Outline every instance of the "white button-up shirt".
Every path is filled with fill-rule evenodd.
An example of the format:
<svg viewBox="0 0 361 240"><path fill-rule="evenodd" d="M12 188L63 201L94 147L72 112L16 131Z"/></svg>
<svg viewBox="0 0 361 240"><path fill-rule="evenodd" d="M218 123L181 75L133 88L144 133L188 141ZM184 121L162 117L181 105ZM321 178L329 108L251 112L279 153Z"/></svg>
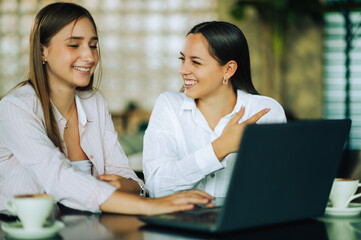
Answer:
<svg viewBox="0 0 361 240"><path fill-rule="evenodd" d="M237 102L232 112L221 119L213 131L209 126L205 118L196 106L194 99L186 97L183 93L171 92L167 92L160 95L154 107L144 139L143 160L143 164L146 186L151 197L158 197L168 195L175 192L188 189L200 189L216 197L225 197L236 155L236 153L229 154L221 163L217 158L212 147L211 143L220 136L223 130L231 118L240 110L241 106L245 106L245 112L240 122L243 122L259 111L265 108L272 109L258 121L257 124L272 123L280 123L287 122L284 111L280 104L271 98L258 95L252 95L239 90L237 92Z"/></svg>
<svg viewBox="0 0 361 240"><path fill-rule="evenodd" d="M54 195L55 199L65 205L72 208L97 212L101 204L109 198L117 188L105 182L97 180L96 176L103 174L116 174L133 179L143 184L129 166L127 158L119 143L105 100L99 93L85 92L77 92L76 101L79 123L80 145L92 164L92 175L83 172L76 167L72 166L66 156L57 149L46 134L44 118L41 104L33 88L29 84L18 88L0 101L0 210L5 208L5 201L17 194L40 193L44 192ZM67 155L66 146L63 137L66 120L53 105L55 118L58 124L63 146Z"/></svg>

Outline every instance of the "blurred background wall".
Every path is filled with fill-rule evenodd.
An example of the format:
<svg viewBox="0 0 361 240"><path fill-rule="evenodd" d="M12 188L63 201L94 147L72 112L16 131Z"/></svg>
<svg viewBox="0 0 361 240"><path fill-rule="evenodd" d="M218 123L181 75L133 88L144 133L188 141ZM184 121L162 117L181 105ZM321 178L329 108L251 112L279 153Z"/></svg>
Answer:
<svg viewBox="0 0 361 240"><path fill-rule="evenodd" d="M242 29L249 43L253 81L260 94L275 98L285 108L289 121L300 119L341 118L352 118L353 122L351 138L347 146L348 150L340 174L361 177L359 150L361 146L361 41L360 21L361 1L307 0L300 1L288 0L191 0L78 0L70 2L77 3L87 8L93 15L98 26L102 59L102 79L100 90L107 100L119 138L135 169L141 169L142 137L157 96L164 91L178 91L182 85L182 80L178 73L179 63L178 57L187 31L196 24L203 21L222 20L234 23ZM5 95L14 85L27 78L29 33L32 22L37 11L44 6L55 1L43 0L0 0L0 96Z"/></svg>
<svg viewBox="0 0 361 240"><path fill-rule="evenodd" d="M323 71L322 67L323 49L323 33L321 5L319 1L244 1L220 1L219 7L220 19L235 23L243 30L248 40L250 50L253 79L256 87L262 95L271 96L281 103L290 118L305 119L322 118L323 96ZM318 15L316 19L306 10L302 12L298 9L308 3L311 7L318 7Z"/></svg>

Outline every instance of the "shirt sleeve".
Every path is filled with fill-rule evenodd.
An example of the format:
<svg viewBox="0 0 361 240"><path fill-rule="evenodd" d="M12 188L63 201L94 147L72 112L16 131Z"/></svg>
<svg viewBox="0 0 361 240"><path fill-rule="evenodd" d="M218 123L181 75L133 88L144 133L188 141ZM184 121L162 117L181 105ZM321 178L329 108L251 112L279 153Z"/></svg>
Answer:
<svg viewBox="0 0 361 240"><path fill-rule="evenodd" d="M30 109L24 105L7 102L3 100L0 107L0 144L10 151L14 156L11 160L18 162L27 172L45 191L45 192L54 196L56 200L71 208L96 212L100 211L98 207L112 195L116 188L107 183L98 180L92 176L85 173L80 172L73 168L64 155L52 142L47 135L43 121ZM17 178L13 176L8 176L14 179Z"/></svg>
<svg viewBox="0 0 361 240"><path fill-rule="evenodd" d="M194 152L189 153L184 156L180 154L180 148L184 147L179 139L182 139L180 127L177 123L178 119L177 114L170 105L170 103L164 95L161 95L157 101L154 108L144 137L143 158L143 167L146 183L146 187L151 197L159 197L168 195L180 191L190 189L207 175L224 167L218 160L213 150L211 143L208 144Z"/></svg>
<svg viewBox="0 0 361 240"><path fill-rule="evenodd" d="M104 105L105 113L105 119L104 142L103 146L105 154L105 174L114 174L119 175L126 178L130 178L136 181L144 187L144 184L142 180L140 180L130 166L127 158L124 151L119 142L117 133L114 128L114 125L112 121L111 116L107 108L106 104L104 99L105 107Z"/></svg>

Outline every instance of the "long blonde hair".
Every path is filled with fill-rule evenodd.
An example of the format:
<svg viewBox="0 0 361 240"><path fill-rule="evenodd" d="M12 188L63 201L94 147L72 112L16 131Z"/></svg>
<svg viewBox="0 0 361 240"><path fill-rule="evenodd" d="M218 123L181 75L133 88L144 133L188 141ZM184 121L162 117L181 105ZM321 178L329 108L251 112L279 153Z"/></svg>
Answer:
<svg viewBox="0 0 361 240"><path fill-rule="evenodd" d="M52 37L64 27L70 23L84 17L88 18L92 23L97 34L96 24L90 13L84 8L76 4L61 2L57 2L46 6L37 13L31 32L30 37L29 71L28 80L22 82L18 85L30 84L34 89L41 103L43 110L47 134L56 147L58 147L63 153L64 151L61 143L61 139L58 126L55 117L50 100L50 91L45 65L42 64L42 52L41 45L48 46ZM81 91L93 90L94 74L93 74L88 85L77 89ZM99 80L100 78L101 67L99 67ZM99 65L100 63L100 52L99 54Z"/></svg>

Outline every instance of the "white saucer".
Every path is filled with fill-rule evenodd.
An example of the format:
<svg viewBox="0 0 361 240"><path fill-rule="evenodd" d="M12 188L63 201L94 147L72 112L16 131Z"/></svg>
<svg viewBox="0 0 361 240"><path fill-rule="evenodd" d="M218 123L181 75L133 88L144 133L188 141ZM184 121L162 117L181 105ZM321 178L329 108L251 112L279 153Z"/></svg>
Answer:
<svg viewBox="0 0 361 240"><path fill-rule="evenodd" d="M22 225L21 222L3 223L2 226L3 231L4 231L11 237L21 239L33 239L48 238L56 235L58 231L62 229L65 225L63 223L59 221L55 221L52 225L46 225L41 229L28 231L30 230L24 230Z"/></svg>
<svg viewBox="0 0 361 240"><path fill-rule="evenodd" d="M359 203L350 203L348 207L349 208L334 208L330 206L327 206L325 212L326 215L335 216L355 216L360 214L361 212L361 204Z"/></svg>

